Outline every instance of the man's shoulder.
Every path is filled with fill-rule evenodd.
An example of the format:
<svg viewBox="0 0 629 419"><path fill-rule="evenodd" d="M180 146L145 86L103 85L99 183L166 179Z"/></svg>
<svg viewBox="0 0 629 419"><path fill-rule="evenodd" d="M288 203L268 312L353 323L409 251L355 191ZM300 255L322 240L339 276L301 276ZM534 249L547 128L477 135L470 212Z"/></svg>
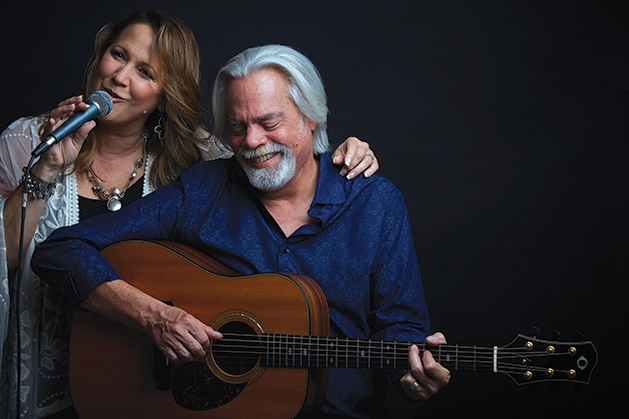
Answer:
<svg viewBox="0 0 629 419"><path fill-rule="evenodd" d="M351 180L346 181L346 185L355 193L374 195L383 199L391 199L391 197L401 197L402 195L401 191L393 181L381 174L375 174L369 177L365 177L362 174Z"/></svg>
<svg viewBox="0 0 629 419"><path fill-rule="evenodd" d="M186 170L182 172L181 177L182 181L197 179L208 177L213 177L217 179L227 178L235 169L233 159L229 159L219 159L208 161L203 161L196 163Z"/></svg>
<svg viewBox="0 0 629 419"><path fill-rule="evenodd" d="M237 172L229 160L216 160L212 161L203 161L195 164L181 173L177 181L171 185L181 192L189 202L205 202L216 199L226 188L230 188L234 179L237 179Z"/></svg>
<svg viewBox="0 0 629 419"><path fill-rule="evenodd" d="M321 157L322 161L322 167L325 172L324 176L322 180L328 189L339 188L343 190L346 197L349 198L360 195L365 196L375 195L375 198L369 199L381 198L386 199L387 196L401 196L401 192L392 180L378 173L366 178L363 173L352 179L347 179L339 174L340 167L333 164L329 156Z"/></svg>

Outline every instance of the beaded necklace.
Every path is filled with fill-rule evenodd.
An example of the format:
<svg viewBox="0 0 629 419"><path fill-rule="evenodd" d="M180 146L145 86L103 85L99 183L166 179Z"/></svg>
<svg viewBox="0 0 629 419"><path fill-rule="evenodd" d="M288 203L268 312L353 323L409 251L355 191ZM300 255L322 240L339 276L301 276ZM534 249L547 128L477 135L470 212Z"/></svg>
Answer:
<svg viewBox="0 0 629 419"><path fill-rule="evenodd" d="M106 205L109 211L117 211L123 206L121 201L133 180L144 163L146 158L146 144L148 136L147 133L143 133L144 142L143 157L138 158L134 169L127 181L123 190L121 191L116 187L114 186L111 194L103 189L103 182L92 170L91 165L87 170L87 174L89 179L96 184L91 188L93 193L102 199L107 201Z"/></svg>

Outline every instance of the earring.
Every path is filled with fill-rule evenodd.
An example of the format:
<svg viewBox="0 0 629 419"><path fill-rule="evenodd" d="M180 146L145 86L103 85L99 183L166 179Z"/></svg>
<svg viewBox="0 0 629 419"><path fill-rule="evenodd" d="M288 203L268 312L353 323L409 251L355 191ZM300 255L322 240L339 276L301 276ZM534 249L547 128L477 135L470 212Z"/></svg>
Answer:
<svg viewBox="0 0 629 419"><path fill-rule="evenodd" d="M165 121L163 115L165 114L161 113L156 124L153 130L157 136L160 142L160 145L164 146L164 140L165 134L164 129Z"/></svg>

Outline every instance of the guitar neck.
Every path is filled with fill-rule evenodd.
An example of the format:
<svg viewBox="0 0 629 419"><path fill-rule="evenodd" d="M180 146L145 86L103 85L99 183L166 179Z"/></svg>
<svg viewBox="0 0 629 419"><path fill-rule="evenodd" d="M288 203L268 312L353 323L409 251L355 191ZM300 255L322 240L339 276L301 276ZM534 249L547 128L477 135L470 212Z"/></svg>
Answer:
<svg viewBox="0 0 629 419"><path fill-rule="evenodd" d="M244 335L225 333L224 338L213 343L212 354L223 359L246 358L253 364L259 362L264 367L305 368L357 368L380 369L408 369L408 352L413 343L403 342L279 334ZM415 343L419 348L421 356L425 350L429 350L437 362L452 371L486 371L506 374L519 384L547 381L567 381L589 383L590 375L597 362L596 350L591 342L564 342L546 341L519 335L505 347L491 347L452 345L429 346L424 343Z"/></svg>

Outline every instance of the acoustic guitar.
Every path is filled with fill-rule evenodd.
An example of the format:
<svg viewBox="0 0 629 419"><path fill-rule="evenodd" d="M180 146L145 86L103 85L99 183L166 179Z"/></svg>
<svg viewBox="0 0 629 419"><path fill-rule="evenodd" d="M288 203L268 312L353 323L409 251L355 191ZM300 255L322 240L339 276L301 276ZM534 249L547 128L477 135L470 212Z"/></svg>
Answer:
<svg viewBox="0 0 629 419"><path fill-rule="evenodd" d="M179 243L154 241L126 241L108 247L101 252L121 277L137 288L168 304L174 304L223 333L224 338L211 344L205 361L170 366L145 333L86 311L76 312L73 317L70 345L70 385L76 411L81 419L102 418L248 418L255 417L290 418L316 411L325 396L327 368L406 368L410 342L392 342L328 337L329 322L326 298L314 281L303 275L273 273L243 276L226 268L208 256ZM508 375L517 385L547 381L565 381L588 384L599 357L592 342L555 342L519 335L506 346L487 347L446 345L429 348L438 362L451 370L489 371ZM420 351L426 349L423 343L419 343Z"/></svg>

